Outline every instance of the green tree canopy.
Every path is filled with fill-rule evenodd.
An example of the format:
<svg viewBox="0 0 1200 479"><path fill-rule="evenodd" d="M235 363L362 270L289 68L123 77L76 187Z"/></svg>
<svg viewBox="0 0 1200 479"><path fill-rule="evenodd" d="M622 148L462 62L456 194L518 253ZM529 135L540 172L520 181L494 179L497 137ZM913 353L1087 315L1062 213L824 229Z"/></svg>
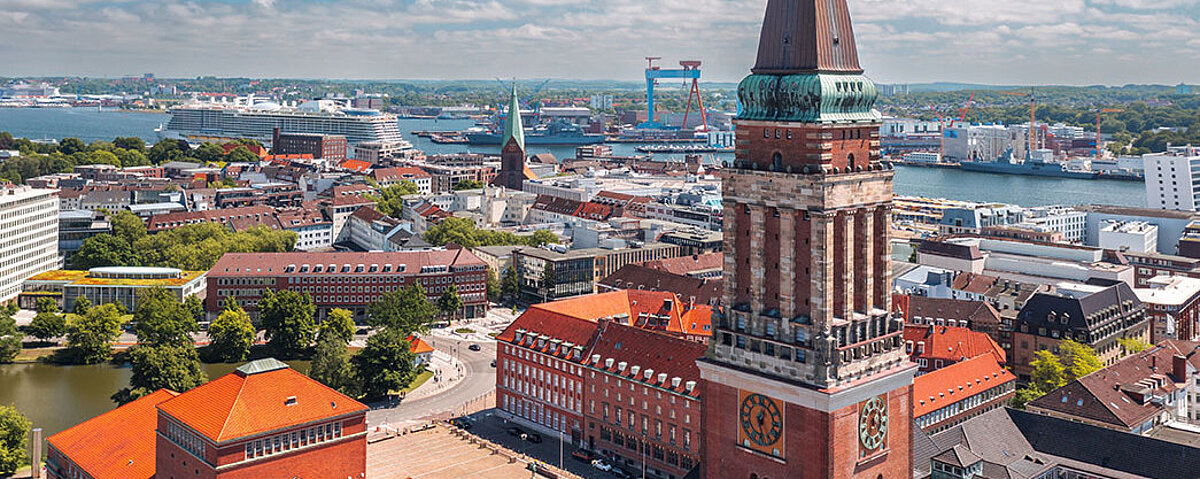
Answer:
<svg viewBox="0 0 1200 479"><path fill-rule="evenodd" d="M484 188L485 185L481 182L472 180L464 180L455 184L452 188L456 191L479 189Z"/></svg>
<svg viewBox="0 0 1200 479"><path fill-rule="evenodd" d="M416 184L406 180L401 180L400 182L391 186L381 189L379 196L373 195L364 195L369 199L376 202L376 209L381 213L390 216L398 218L402 216L403 208L403 196L417 194L420 192Z"/></svg>
<svg viewBox="0 0 1200 479"><path fill-rule="evenodd" d="M202 369L198 354L193 346L148 346L140 345L131 348L128 355L132 371L129 387L123 389L112 395L112 400L120 404L124 404L164 388L177 392L183 392L207 382L207 377Z"/></svg>
<svg viewBox="0 0 1200 479"><path fill-rule="evenodd" d="M192 346L194 342L191 335L198 331L198 326L192 311L179 301L173 293L161 287L155 287L138 291L137 304L133 316L135 324L134 330L141 343L162 346Z"/></svg>
<svg viewBox="0 0 1200 479"><path fill-rule="evenodd" d="M355 331L355 324L352 318L352 313L344 309L337 308L330 310L324 321L319 325L318 337L318 341L323 338L331 337L344 345L348 344L353 338Z"/></svg>
<svg viewBox="0 0 1200 479"><path fill-rule="evenodd" d="M123 210L116 213L109 218L113 231L113 235L132 245L138 240L148 235L146 226L141 218L129 211Z"/></svg>
<svg viewBox="0 0 1200 479"><path fill-rule="evenodd" d="M143 152L146 148L146 144L140 137L116 137L112 142L115 147L125 150Z"/></svg>
<svg viewBox="0 0 1200 479"><path fill-rule="evenodd" d="M90 300L85 296L78 296L75 300L72 310L73 314L80 315L84 314L94 306Z"/></svg>
<svg viewBox="0 0 1200 479"><path fill-rule="evenodd" d="M510 232L504 231L481 230L476 227L473 221L468 218L449 217L444 219L436 225L428 229L424 238L431 244L438 246L444 246L451 243L470 248L481 246L512 245L520 245L540 247L545 244L555 244L559 243L558 237L548 231L540 230L528 236L520 236Z"/></svg>
<svg viewBox="0 0 1200 479"><path fill-rule="evenodd" d="M1118 341L1123 350L1125 355L1137 354L1152 347L1152 345L1145 341L1138 338L1119 338Z"/></svg>
<svg viewBox="0 0 1200 479"><path fill-rule="evenodd" d="M209 142L205 142L196 148L193 153L197 159L204 163L221 161L225 155L225 149L220 145Z"/></svg>
<svg viewBox="0 0 1200 479"><path fill-rule="evenodd" d="M28 334L43 341L49 341L63 336L67 332L66 321L64 317L57 312L57 305L52 299L46 298L39 298L37 305L38 312L33 319L27 329Z"/></svg>
<svg viewBox="0 0 1200 479"><path fill-rule="evenodd" d="M343 393L353 397L358 395L350 355L344 342L334 334L324 334L317 341L309 373L309 377Z"/></svg>
<svg viewBox="0 0 1200 479"><path fill-rule="evenodd" d="M18 332L15 321L12 314L8 308L0 308L0 363L11 363L20 352L22 348L22 335Z"/></svg>
<svg viewBox="0 0 1200 479"><path fill-rule="evenodd" d="M1040 393L1039 396L1054 390L1064 385L1067 381L1066 370L1057 356L1047 350L1039 350L1035 352L1034 359L1031 364L1032 368L1031 379L1031 387Z"/></svg>
<svg viewBox="0 0 1200 479"><path fill-rule="evenodd" d="M366 399L377 399L385 396L391 391L400 389L413 379L415 355L405 333L396 329L388 328L370 337L365 348L351 359L355 376L357 379L363 395Z"/></svg>
<svg viewBox="0 0 1200 479"><path fill-rule="evenodd" d="M1059 343L1059 357L1065 370L1066 381L1070 381L1085 376L1103 368L1103 364L1097 356L1094 350L1090 347L1067 338Z"/></svg>
<svg viewBox="0 0 1200 479"><path fill-rule="evenodd" d="M458 311L462 308L464 303L458 294L456 285L452 284L447 287L445 292L439 297L437 305L438 309L444 314L449 314L453 319L457 316Z"/></svg>
<svg viewBox="0 0 1200 479"><path fill-rule="evenodd" d="M287 290L276 292L267 290L259 301L260 323L269 345L276 353L285 358L296 357L310 346L314 339L317 327L314 317L315 311L311 298L308 294Z"/></svg>
<svg viewBox="0 0 1200 479"><path fill-rule="evenodd" d="M404 336L417 332L425 332L436 318L436 307L429 301L423 288L417 282L398 291L388 292L381 296L379 300L371 304L368 308L369 321L372 326L385 328L397 331Z"/></svg>
<svg viewBox="0 0 1200 479"><path fill-rule="evenodd" d="M78 269L88 269L105 266L115 266L136 265L140 262L129 243L111 234L105 233L85 239L79 251L71 258L72 266Z"/></svg>
<svg viewBox="0 0 1200 479"><path fill-rule="evenodd" d="M87 150L87 146L81 139L70 137L72 138L65 138L60 141L57 146L58 151L65 155L71 155L77 153L84 152Z"/></svg>
<svg viewBox="0 0 1200 479"><path fill-rule="evenodd" d="M495 303L500 303L502 292L502 287L500 281L495 272L491 267L488 267L486 271L486 294L488 301Z"/></svg>
<svg viewBox="0 0 1200 479"><path fill-rule="evenodd" d="M234 309L225 309L210 325L208 331L210 342L208 350L211 359L222 362L233 363L244 361L249 355L256 334L256 330L248 314L241 307Z"/></svg>
<svg viewBox="0 0 1200 479"><path fill-rule="evenodd" d="M102 150L94 151L87 154L84 164L102 164L114 166L118 168L122 166L118 157L113 152Z"/></svg>
<svg viewBox="0 0 1200 479"><path fill-rule="evenodd" d="M244 146L240 146L233 149L226 155L225 160L230 162L247 163L257 162L260 161L260 157L251 152L249 149Z"/></svg>
<svg viewBox="0 0 1200 479"><path fill-rule="evenodd" d="M515 300L519 291L520 282L520 278L515 266L511 266L505 269L504 276L501 286L501 295L511 301Z"/></svg>
<svg viewBox="0 0 1200 479"><path fill-rule="evenodd" d="M78 364L94 364L108 360L112 352L112 343L120 336L120 328L123 322L120 312L115 305L108 303L91 308L86 314L79 316L73 316L67 324L67 346L65 353L69 361Z"/></svg>
<svg viewBox="0 0 1200 479"><path fill-rule="evenodd" d="M7 476L15 473L17 469L30 464L30 459L28 454L27 439L32 423L13 406L0 405L0 476Z"/></svg>

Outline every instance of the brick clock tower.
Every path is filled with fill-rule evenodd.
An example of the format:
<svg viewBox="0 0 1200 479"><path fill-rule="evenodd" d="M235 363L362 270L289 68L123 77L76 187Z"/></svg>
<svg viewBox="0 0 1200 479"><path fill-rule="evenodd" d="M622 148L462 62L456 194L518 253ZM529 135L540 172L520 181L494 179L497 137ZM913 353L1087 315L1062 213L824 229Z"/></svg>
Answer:
<svg viewBox="0 0 1200 479"><path fill-rule="evenodd" d="M916 366L907 360L902 339L903 319L891 317L889 278L889 210L892 204L894 171L881 160L879 149L880 114L872 108L878 91L860 67L846 0L768 0L755 68L738 88L743 110L736 120L736 160L723 174L725 260L723 309L714 315L715 334L706 357L698 361L704 381L702 477L742 479L829 478L897 479L911 477L911 389Z"/></svg>
<svg viewBox="0 0 1200 479"><path fill-rule="evenodd" d="M515 85L512 90L509 107L501 144L501 168L493 181L493 185L505 187L509 189L522 190L524 181L530 179L536 179L536 175L527 167L526 162L524 132L520 112L520 108Z"/></svg>

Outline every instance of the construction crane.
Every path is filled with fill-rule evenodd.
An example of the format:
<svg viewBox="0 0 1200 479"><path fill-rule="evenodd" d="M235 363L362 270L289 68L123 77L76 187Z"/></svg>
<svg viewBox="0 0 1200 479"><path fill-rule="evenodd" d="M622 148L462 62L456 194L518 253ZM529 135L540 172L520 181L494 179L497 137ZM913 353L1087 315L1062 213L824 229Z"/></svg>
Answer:
<svg viewBox="0 0 1200 479"><path fill-rule="evenodd" d="M696 61L680 61L681 69L663 69L653 63L662 57L645 57L647 64L645 74L647 89L647 121L636 126L640 129L662 129L666 126L656 121L655 114L655 98L654 91L659 79L668 78L677 79L692 80L692 91L689 95L688 111L685 116L690 112L692 94L699 96L698 80L701 74L699 67L702 62ZM703 130L707 131L706 115L701 104L700 109L704 123Z"/></svg>
<svg viewBox="0 0 1200 479"><path fill-rule="evenodd" d="M1096 150L1096 160L1099 161L1102 159L1102 153L1101 144L1102 140L1101 131L1101 127L1102 115L1106 113L1116 113L1126 111L1123 109L1104 108L1097 112L1096 119L1097 117L1096 126L1096 142L1095 146Z"/></svg>
<svg viewBox="0 0 1200 479"><path fill-rule="evenodd" d="M955 120L964 122L966 122L966 117L972 106L975 92L971 92L970 96L967 102L963 107L960 112L959 117ZM950 126L953 127L954 125L954 120L952 120Z"/></svg>
<svg viewBox="0 0 1200 479"><path fill-rule="evenodd" d="M1030 103L1030 120L1028 134L1029 140L1027 157L1032 157L1033 151L1037 149L1036 144L1037 135L1035 130L1036 126L1036 109L1037 105L1035 91L1032 87L1028 93L1022 92L1003 91L995 92L1002 95L1021 96L1025 96L1029 97Z"/></svg>

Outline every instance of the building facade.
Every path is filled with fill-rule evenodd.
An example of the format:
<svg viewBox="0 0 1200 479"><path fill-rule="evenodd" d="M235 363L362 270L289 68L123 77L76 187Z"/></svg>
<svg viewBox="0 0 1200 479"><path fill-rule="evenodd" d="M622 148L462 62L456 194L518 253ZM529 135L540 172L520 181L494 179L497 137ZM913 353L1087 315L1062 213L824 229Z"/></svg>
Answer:
<svg viewBox="0 0 1200 479"><path fill-rule="evenodd" d="M1167 339L1178 339L1188 341L1200 340L1200 279L1178 276L1158 276L1146 281L1145 287L1134 288L1134 292L1142 303L1146 305L1146 314L1151 323L1151 344L1156 344Z"/></svg>
<svg viewBox="0 0 1200 479"><path fill-rule="evenodd" d="M257 305L264 292L288 290L308 294L316 307L318 317L323 317L333 308L350 309L357 321L365 321L367 308L385 293L397 291L412 284L421 284L429 300L434 302L453 285L463 303L459 318L477 318L486 314L486 264L466 249L429 251L342 253L230 253L223 256L208 273L208 294L204 307L211 314L219 313L224 298L231 296L253 316L257 318Z"/></svg>
<svg viewBox="0 0 1200 479"><path fill-rule="evenodd" d="M31 188L27 186L0 185L0 302L6 302L16 298L22 289L22 284L25 279L61 266L58 250L59 238L59 206L57 190Z"/></svg>
<svg viewBox="0 0 1200 479"><path fill-rule="evenodd" d="M911 476L911 394L915 367L904 352L902 319L891 316L889 224L894 171L881 160L879 145L880 114L872 108L878 90L860 68L846 0L769 0L767 6L757 63L738 91L743 108L737 119L737 159L723 174L725 268L723 310L714 316L714 333L708 354L698 362L703 379L702 478L851 478L906 477Z"/></svg>
<svg viewBox="0 0 1200 479"><path fill-rule="evenodd" d="M281 133L276 128L274 141L272 145L272 154L277 155L310 155L315 159L322 159L339 163L347 158L348 141L346 137L341 135L334 135L307 133Z"/></svg>
<svg viewBox="0 0 1200 479"><path fill-rule="evenodd" d="M63 311L73 311L79 298L85 298L94 305L113 303L122 305L126 311L133 311L137 308L138 293L151 288L164 288L180 301L192 295L202 299L206 296L205 271L184 271L172 268L134 267L97 267L87 271L67 270L49 271L29 278L23 284L23 290L19 297L19 305L26 309L34 309L38 298L52 298Z"/></svg>
<svg viewBox="0 0 1200 479"><path fill-rule="evenodd" d="M931 434L947 429L988 411L1005 406L1014 397L1016 386L1016 377L989 355L981 355L918 377L913 382L913 417L916 426Z"/></svg>
<svg viewBox="0 0 1200 479"><path fill-rule="evenodd" d="M1167 152L1143 155L1147 206L1154 209L1190 211L1195 212L1200 204L1200 149L1188 146L1184 147L1169 147Z"/></svg>

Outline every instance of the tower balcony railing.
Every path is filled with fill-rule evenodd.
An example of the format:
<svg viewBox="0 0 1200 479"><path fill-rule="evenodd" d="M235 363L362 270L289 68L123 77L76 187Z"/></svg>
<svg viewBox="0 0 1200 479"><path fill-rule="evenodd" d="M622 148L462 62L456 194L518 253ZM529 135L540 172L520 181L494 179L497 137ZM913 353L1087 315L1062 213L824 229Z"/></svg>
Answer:
<svg viewBox="0 0 1200 479"><path fill-rule="evenodd" d="M903 336L903 331L895 331L880 336L855 343L835 348L836 352L840 358L842 363L847 363L852 361L869 357L874 355L888 352L904 346Z"/></svg>

